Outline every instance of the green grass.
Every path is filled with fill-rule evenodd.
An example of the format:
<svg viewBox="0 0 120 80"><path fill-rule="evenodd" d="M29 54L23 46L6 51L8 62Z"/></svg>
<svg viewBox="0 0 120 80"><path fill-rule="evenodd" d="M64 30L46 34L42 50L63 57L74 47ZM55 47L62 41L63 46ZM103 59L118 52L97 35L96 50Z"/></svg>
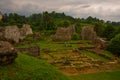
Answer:
<svg viewBox="0 0 120 80"><path fill-rule="evenodd" d="M87 74L83 74L72 76L71 77L75 80L120 80L120 71L115 71L111 72L105 72L97 73Z"/></svg>
<svg viewBox="0 0 120 80"><path fill-rule="evenodd" d="M69 76L67 76L63 74L57 69L51 65L42 60L39 60L35 58L27 56L28 55L19 54L19 55L14 64L12 65L6 66L8 67L0 67L0 79L3 80L70 80L70 77L74 80L120 80L119 75L120 77L120 71L106 72L97 73L87 74L83 74L67 77ZM77 40L79 41L69 41L69 43L74 43L70 45L72 46L71 47L67 46L66 47L63 41L63 44L59 44L59 42L57 43L50 40L40 40L40 41L29 43L31 44L22 44L22 43L17 46L18 47L28 47L36 45L39 45L41 50L43 49L58 50L64 50L78 48L81 46L94 46L92 45L87 43L87 41ZM82 52L81 50L81 52L89 57L97 60L108 61L109 61L109 60L96 54L94 54L88 51L83 50ZM104 53L109 56L114 57L112 54L107 51L104 52ZM52 55L56 54L56 52L52 52L52 53L49 54ZM62 53L61 51L60 53Z"/></svg>
<svg viewBox="0 0 120 80"><path fill-rule="evenodd" d="M68 44L68 45L67 47L65 43L64 45L65 42L57 42L59 43L49 40L50 39L46 40L42 40L30 43L31 44L25 44L21 43L16 46L16 47L20 48L23 47L21 48L28 47L36 45L39 45L41 50L43 49L56 50L63 50L72 49L79 48L81 46L88 46L93 47L93 45L89 44L87 44L85 43L89 41L80 40L74 41L67 41L70 43L76 43L74 44ZM78 43L84 43L82 44L76 44ZM60 43L61 43L63 44L59 44ZM70 45L70 46L69 47L69 45Z"/></svg>
<svg viewBox="0 0 120 80"><path fill-rule="evenodd" d="M40 40L42 41L35 42L28 44L22 44L22 43L16 46L19 48L21 48L22 46L22 48L36 45L39 45L41 50L44 49L57 50L64 50L69 49L78 48L80 46L77 44L69 44L72 46L68 47L70 46L65 46L65 44L59 44L50 42L50 43L47 41L46 41Z"/></svg>
<svg viewBox="0 0 120 80"><path fill-rule="evenodd" d="M46 62L42 60L40 60L36 58L21 54L19 54L18 57L13 64L6 66L0 67L0 80L72 80L69 77L63 74L56 68Z"/></svg>
<svg viewBox="0 0 120 80"><path fill-rule="evenodd" d="M105 54L110 57L114 59L114 55L110 52L108 51L104 51L104 55Z"/></svg>
<svg viewBox="0 0 120 80"><path fill-rule="evenodd" d="M82 50L81 52L89 57L93 59L96 59L104 61L109 61L109 60L96 54L90 52L85 50Z"/></svg>

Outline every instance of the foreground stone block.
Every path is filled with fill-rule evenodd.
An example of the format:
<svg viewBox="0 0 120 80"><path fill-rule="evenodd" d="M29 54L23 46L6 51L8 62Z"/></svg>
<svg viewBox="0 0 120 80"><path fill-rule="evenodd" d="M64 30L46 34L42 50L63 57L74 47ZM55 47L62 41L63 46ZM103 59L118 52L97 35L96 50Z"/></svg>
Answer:
<svg viewBox="0 0 120 80"><path fill-rule="evenodd" d="M14 62L15 58L17 58L17 52L15 48L8 42L4 41L0 41L0 65L5 65L10 64Z"/></svg>

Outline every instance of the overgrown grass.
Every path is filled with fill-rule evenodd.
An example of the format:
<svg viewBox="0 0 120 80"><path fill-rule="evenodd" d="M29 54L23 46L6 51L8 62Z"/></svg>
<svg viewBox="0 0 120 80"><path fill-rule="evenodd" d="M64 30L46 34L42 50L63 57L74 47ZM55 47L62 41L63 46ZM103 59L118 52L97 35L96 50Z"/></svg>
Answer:
<svg viewBox="0 0 120 80"><path fill-rule="evenodd" d="M34 42L27 44L20 43L20 44L16 46L18 47L22 47L22 48L36 45L40 46L41 51L43 49L57 50L63 50L70 49L79 48L81 46L90 46L91 47L92 46L93 48L93 45L87 44L85 43L89 41L80 40L74 41L75 40L69 41L68 40L67 43L68 43L70 43L66 45L65 43L66 43L66 42L64 42L59 43L52 41L48 39L49 40L45 39L47 40L42 40ZM78 44L81 43L83 44ZM73 43L73 44L72 45L72 43Z"/></svg>
<svg viewBox="0 0 120 80"><path fill-rule="evenodd" d="M56 68L46 62L42 60L36 59L36 58L21 54L19 54L18 57L14 63L8 66L6 66L0 67L0 80L72 80L69 77L63 74Z"/></svg>
<svg viewBox="0 0 120 80"><path fill-rule="evenodd" d="M108 51L104 51L104 55L105 54L110 57L114 59L114 55L110 52Z"/></svg>
<svg viewBox="0 0 120 80"><path fill-rule="evenodd" d="M71 77L75 80L120 80L120 71L115 71L111 72L105 72L97 73L87 74L83 74L72 76Z"/></svg>
<svg viewBox="0 0 120 80"><path fill-rule="evenodd" d="M70 78L64 75L58 70L54 67L47 63L41 60L35 59L35 58L20 54L19 55L14 64L6 67L0 67L0 78L4 80L70 80ZM60 50L58 51L64 50L78 48L81 46L94 46L87 43L89 42L80 40L76 41L69 41L69 42L71 46L66 46L64 43L64 41L62 44L56 43L50 40L45 39L47 40L42 40L35 42L33 42L29 44L20 44L16 47L28 47L36 45L39 45L41 50L43 49L56 50ZM112 72L104 72L100 73L86 74L82 74L74 76L70 76L75 80L120 80L119 75L120 77L120 71L116 71ZM98 59L104 61L109 61L109 60L96 54L94 54L88 51L83 50L82 53L86 55L91 58L96 59ZM110 53L106 51L103 53L105 53L110 56L112 57L114 56ZM52 53L49 54L52 55L56 54L56 52L52 52ZM46 57L48 58L47 55ZM60 53L62 53L61 51Z"/></svg>
<svg viewBox="0 0 120 80"><path fill-rule="evenodd" d="M104 61L109 61L109 60L103 57L93 53L85 50L82 50L81 52L89 57L93 59L96 59Z"/></svg>

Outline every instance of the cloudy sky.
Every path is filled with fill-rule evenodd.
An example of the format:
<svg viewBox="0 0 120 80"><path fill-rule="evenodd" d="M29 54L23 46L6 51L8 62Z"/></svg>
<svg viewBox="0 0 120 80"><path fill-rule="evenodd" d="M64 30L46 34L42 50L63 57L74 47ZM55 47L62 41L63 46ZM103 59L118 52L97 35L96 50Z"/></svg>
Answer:
<svg viewBox="0 0 120 80"><path fill-rule="evenodd" d="M3 13L9 13L14 12L24 15L29 15L33 13L37 13L45 11L51 12L52 11L60 12L64 12L65 14L70 15L74 17L87 18L85 17L91 16L106 20L115 21L120 21L120 0L0 0L0 11Z"/></svg>

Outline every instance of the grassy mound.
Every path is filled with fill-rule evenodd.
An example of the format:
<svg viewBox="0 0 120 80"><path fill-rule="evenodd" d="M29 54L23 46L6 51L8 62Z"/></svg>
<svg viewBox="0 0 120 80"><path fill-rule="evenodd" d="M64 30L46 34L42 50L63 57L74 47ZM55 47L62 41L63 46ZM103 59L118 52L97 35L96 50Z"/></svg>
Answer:
<svg viewBox="0 0 120 80"><path fill-rule="evenodd" d="M104 72L98 73L86 74L82 74L73 76L71 77L75 80L120 80L120 76L119 78L120 74L120 71L114 71L112 72Z"/></svg>
<svg viewBox="0 0 120 80"><path fill-rule="evenodd" d="M14 64L8 66L0 67L0 80L69 80L71 79L67 76L63 74L57 69L51 65L42 60L36 59L36 58L21 54L19 54L17 59L16 59L15 63L12 63Z"/></svg>

